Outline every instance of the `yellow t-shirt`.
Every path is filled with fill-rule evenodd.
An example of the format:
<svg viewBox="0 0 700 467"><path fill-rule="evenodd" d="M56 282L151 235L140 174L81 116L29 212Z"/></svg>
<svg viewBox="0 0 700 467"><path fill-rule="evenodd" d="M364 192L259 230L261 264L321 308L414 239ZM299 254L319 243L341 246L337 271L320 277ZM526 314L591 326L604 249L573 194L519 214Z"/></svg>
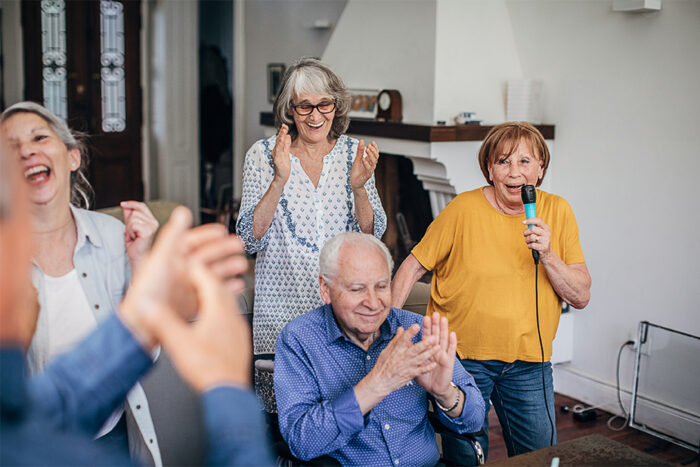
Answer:
<svg viewBox="0 0 700 467"><path fill-rule="evenodd" d="M458 339L457 351L460 358L511 362L518 360L538 362L541 358L537 329L535 302L535 265L523 235L525 214L515 215L503 214L492 207L483 193L483 187L475 190L462 193L452 200L430 225L421 241L411 252L424 267L434 272L428 309L430 313L437 311L448 318L451 330L456 332ZM569 204L561 197L537 190L536 213L551 229L551 247L567 265L585 261L580 245L577 224ZM540 324L545 361L551 358L552 346L560 316L561 304L548 279L544 269L540 264L538 284Z"/></svg>

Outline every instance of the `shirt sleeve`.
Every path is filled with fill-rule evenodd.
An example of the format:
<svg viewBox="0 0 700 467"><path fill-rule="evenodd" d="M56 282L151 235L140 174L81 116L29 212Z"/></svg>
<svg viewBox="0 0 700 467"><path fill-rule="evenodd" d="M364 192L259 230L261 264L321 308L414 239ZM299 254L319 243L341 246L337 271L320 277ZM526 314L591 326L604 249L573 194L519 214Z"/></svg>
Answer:
<svg viewBox="0 0 700 467"><path fill-rule="evenodd" d="M208 465L218 466L231 465L243 465L272 466L274 463L265 432L261 408L253 392L230 386L221 386L206 392L203 396L204 417L209 443L208 453L209 459Z"/></svg>
<svg viewBox="0 0 700 467"><path fill-rule="evenodd" d="M345 446L355 434L364 428L367 420L362 415L352 387L331 401L322 398L310 364L299 341L285 329L278 339L276 346L274 383L280 430L293 455L303 460L307 460L329 454Z"/></svg>
<svg viewBox="0 0 700 467"><path fill-rule="evenodd" d="M261 239L257 239L253 234L253 216L255 208L269 187L270 181L265 181L264 173L266 169L265 165L269 165L267 160L270 152L269 146L274 144L274 138L255 143L246 154L244 165L243 182L241 205L236 227L237 233L245 243L246 251L251 254L258 252L267 246L270 236L270 229L267 230Z"/></svg>
<svg viewBox="0 0 700 467"><path fill-rule="evenodd" d="M483 396L476 385L472 376L466 371L457 358L455 358L453 374L453 382L461 389L465 396L465 400L462 412L458 417L451 418L447 415L435 405L438 416L442 423L456 433L473 433L479 431L482 427L485 415L485 410Z"/></svg>
<svg viewBox="0 0 700 467"><path fill-rule="evenodd" d="M423 267L429 271L433 270L447 258L452 250L455 240L457 230L460 226L461 219L460 218L461 214L457 204L458 197L454 199L438 215L429 226L420 242L415 246L411 252Z"/></svg>
<svg viewBox="0 0 700 467"><path fill-rule="evenodd" d="M92 433L96 432L118 405L122 403L128 392L150 367L152 362L148 355L115 315L111 315L92 333L71 351L57 358L44 371L29 380L27 389L31 403L46 419L47 423L62 429L76 429Z"/></svg>

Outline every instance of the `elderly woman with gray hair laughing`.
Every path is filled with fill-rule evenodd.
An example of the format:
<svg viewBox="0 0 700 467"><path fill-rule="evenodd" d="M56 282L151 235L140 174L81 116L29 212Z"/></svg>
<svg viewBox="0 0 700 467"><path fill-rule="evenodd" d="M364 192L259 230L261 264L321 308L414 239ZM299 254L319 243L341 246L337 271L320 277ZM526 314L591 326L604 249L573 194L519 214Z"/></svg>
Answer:
<svg viewBox="0 0 700 467"><path fill-rule="evenodd" d="M276 339L284 325L292 319L322 304L317 285L319 252L327 240L344 231L361 231L381 238L386 228L386 217L376 189L373 175L379 156L379 150L374 142L368 145L344 135L349 123L350 96L341 79L326 65L316 59L302 58L286 71L273 108L277 135L256 142L248 151L245 161L242 202L237 227L249 253L256 253L254 315L253 319L254 351L256 355L273 353Z"/></svg>
<svg viewBox="0 0 700 467"><path fill-rule="evenodd" d="M23 170L30 203L30 217L33 230L32 281L38 293L40 309L35 332L28 353L29 368L34 373L40 372L50 361L70 350L100 322L117 309L130 281L132 270L136 270L147 254L159 224L145 203L134 201L121 202L126 225L108 215L87 210L91 195L91 188L86 177L87 151L79 135L71 131L65 123L45 107L32 102L20 102L6 109L0 116L0 136L4 150L17 159ZM98 433L99 442L113 446L128 445L134 458L157 466L162 465L155 429L151 418L145 393L138 383L128 395L126 404L112 414ZM134 416L126 417L125 409Z"/></svg>

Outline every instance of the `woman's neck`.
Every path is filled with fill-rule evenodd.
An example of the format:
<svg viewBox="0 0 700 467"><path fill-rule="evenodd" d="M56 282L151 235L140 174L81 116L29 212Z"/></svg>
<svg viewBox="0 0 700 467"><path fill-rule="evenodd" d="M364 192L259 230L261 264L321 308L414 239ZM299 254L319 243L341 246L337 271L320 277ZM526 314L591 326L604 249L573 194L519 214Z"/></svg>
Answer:
<svg viewBox="0 0 700 467"><path fill-rule="evenodd" d="M329 139L314 143L305 142L300 138L298 138L292 142L291 151L297 157L305 156L315 160L321 159L331 151L335 144L336 140L327 140Z"/></svg>
<svg viewBox="0 0 700 467"><path fill-rule="evenodd" d="M48 210L41 206L36 206L32 214L34 245L33 258L45 274L55 277L59 277L73 270L73 256L77 242L77 227L69 205L65 204L63 209Z"/></svg>
<svg viewBox="0 0 700 467"><path fill-rule="evenodd" d="M525 212L524 207L521 203L516 206L510 206L506 203L498 199L495 188L491 186L485 188L486 197L490 204L497 210L502 213L509 215L517 215L521 214Z"/></svg>
<svg viewBox="0 0 700 467"><path fill-rule="evenodd" d="M36 205L32 206L32 223L33 233L39 238L45 236L61 235L62 232L75 225L75 224L69 204L65 204L61 207L52 206L53 202L45 205Z"/></svg>

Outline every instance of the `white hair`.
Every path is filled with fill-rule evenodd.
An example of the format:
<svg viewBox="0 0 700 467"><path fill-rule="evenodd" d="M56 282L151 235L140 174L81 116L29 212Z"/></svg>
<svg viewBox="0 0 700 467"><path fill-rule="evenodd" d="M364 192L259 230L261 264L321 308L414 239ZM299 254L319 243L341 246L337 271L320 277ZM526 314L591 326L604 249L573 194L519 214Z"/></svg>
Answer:
<svg viewBox="0 0 700 467"><path fill-rule="evenodd" d="M340 250L346 243L351 242L352 245L364 244L373 246L377 248L381 251L385 258L389 272L391 273L393 269L393 260L389 251L385 244L372 235L359 232L345 232L335 236L326 242L320 253L319 260L319 274L328 282L336 275L338 267L338 258Z"/></svg>

